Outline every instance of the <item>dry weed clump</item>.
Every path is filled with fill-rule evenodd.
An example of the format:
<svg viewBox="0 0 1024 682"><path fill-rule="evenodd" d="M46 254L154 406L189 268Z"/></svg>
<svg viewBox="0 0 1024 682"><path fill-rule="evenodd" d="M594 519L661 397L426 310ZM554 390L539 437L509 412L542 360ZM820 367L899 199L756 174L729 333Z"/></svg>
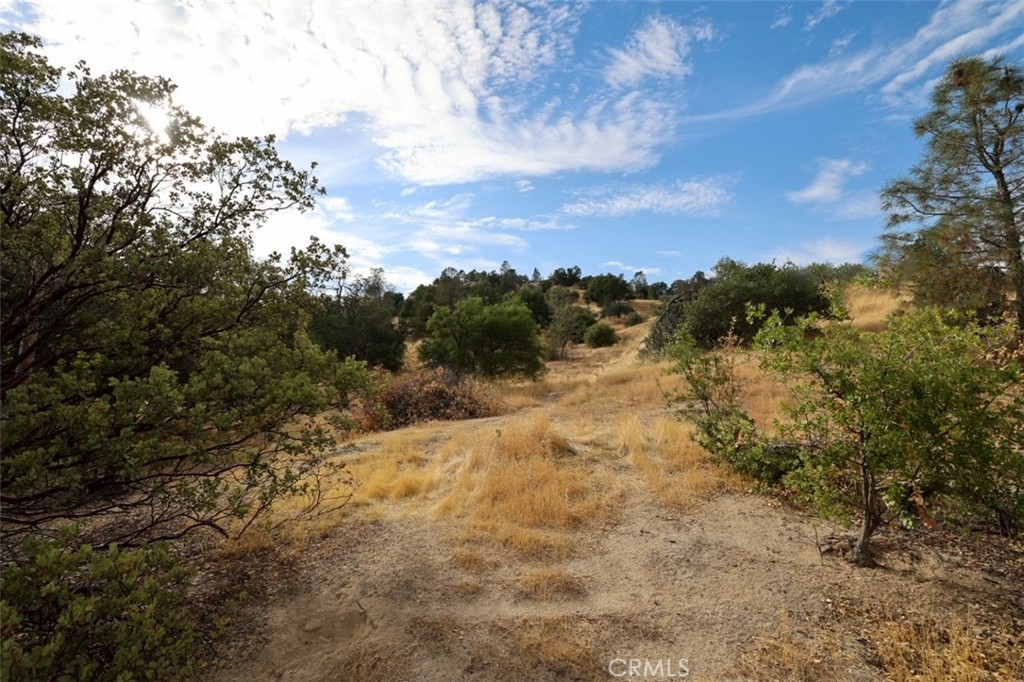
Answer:
<svg viewBox="0 0 1024 682"><path fill-rule="evenodd" d="M739 672L749 679L784 682L820 682L845 679L841 672L846 667L840 659L849 658L842 650L838 637L833 633L823 632L816 638L793 628L788 612L784 611L781 616L778 635L773 637L757 638L753 647L741 655L738 665Z"/></svg>
<svg viewBox="0 0 1024 682"><path fill-rule="evenodd" d="M586 468L577 456L576 448L563 436L554 430L547 417L536 415L511 422L474 442L462 441L462 453L450 451L441 455L449 460L438 464L456 478L450 493L436 506L436 513L463 517L470 521L473 533L531 556L563 555L570 547L562 533L600 514L603 505L600 497L592 488Z"/></svg>
<svg viewBox="0 0 1024 682"><path fill-rule="evenodd" d="M587 619L573 615L564 615L517 623L511 632L512 656L528 673L545 670L561 675L571 675L573 679L594 680L607 678L607 671L596 644L595 624Z"/></svg>
<svg viewBox="0 0 1024 682"><path fill-rule="evenodd" d="M525 598L541 600L556 598L572 598L585 596L588 591L583 580L575 574L563 570L546 568L532 571L521 578L517 590L518 595Z"/></svg>
<svg viewBox="0 0 1024 682"><path fill-rule="evenodd" d="M457 376L442 369L427 369L394 376L386 380L384 386L371 402L363 408L360 423L364 431L392 430L427 421L455 421L496 415L501 413L504 407L498 395L486 386L474 380Z"/></svg>
<svg viewBox="0 0 1024 682"><path fill-rule="evenodd" d="M429 493L440 482L440 472L429 466L424 452L425 444L431 434L427 432L416 435L403 432L394 432L384 438L378 447L352 462L349 467L357 487L353 501L357 504L367 504L372 500L387 499L400 500Z"/></svg>
<svg viewBox="0 0 1024 682"><path fill-rule="evenodd" d="M869 640L887 679L897 682L937 682L949 680L976 682L1024 679L1024 653L1013 643L999 642L978 632L962 619L956 618L940 622L933 616L887 614L882 615L882 622L865 629L864 634Z"/></svg>
<svg viewBox="0 0 1024 682"><path fill-rule="evenodd" d="M759 680L816 681L848 679L852 669L873 669L892 682L994 682L1024 679L1024 654L1011 642L1001 642L958 617L944 619L937 615L898 612L889 606L878 609L858 610L843 613L842 619L825 628L794 629L784 612L778 636L759 639L754 647L741 657L740 672Z"/></svg>

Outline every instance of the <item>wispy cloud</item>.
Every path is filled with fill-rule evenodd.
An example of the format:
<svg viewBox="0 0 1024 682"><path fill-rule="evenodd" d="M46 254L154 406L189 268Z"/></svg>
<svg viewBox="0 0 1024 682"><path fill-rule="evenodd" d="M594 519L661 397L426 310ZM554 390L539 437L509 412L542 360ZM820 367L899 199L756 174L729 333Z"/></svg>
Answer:
<svg viewBox="0 0 1024 682"><path fill-rule="evenodd" d="M783 28L791 23L793 18L792 13L792 5L783 5L776 10L775 16L770 26L771 29Z"/></svg>
<svg viewBox="0 0 1024 682"><path fill-rule="evenodd" d="M983 2L979 0L949 0L939 5L926 24L907 40L886 44L876 42L857 51L833 50L825 60L800 66L781 79L768 93L749 104L726 111L687 118L684 122L750 117L773 111L801 106L833 96L876 88L881 102L893 109L920 105L928 100L922 94L939 75L950 58L984 48L989 49L994 40L1000 44L990 52L1005 52L1021 44L1020 22L1024 14L1024 0Z"/></svg>
<svg viewBox="0 0 1024 682"><path fill-rule="evenodd" d="M534 190L534 185L528 180L522 179L518 180L514 183L518 192L522 193L526 193L530 192Z"/></svg>
<svg viewBox="0 0 1024 682"><path fill-rule="evenodd" d="M783 246L768 254L769 259L782 262L791 262L797 265L806 265L812 263L829 262L834 263L859 262L874 245L869 243L839 240L831 237L827 237L811 242L805 242L792 246Z"/></svg>
<svg viewBox="0 0 1024 682"><path fill-rule="evenodd" d="M668 18L655 16L649 18L633 35L624 49L610 49L611 62L604 71L605 82L614 87L634 87L647 78L679 78L689 75L693 68L687 61L693 41L707 40L713 37L714 29L710 23L704 22L688 27Z"/></svg>
<svg viewBox="0 0 1024 682"><path fill-rule="evenodd" d="M813 12L806 17L804 28L807 30L812 30L820 23L830 18L835 16L849 5L849 2L844 2L841 0L825 0L821 7L817 11Z"/></svg>
<svg viewBox="0 0 1024 682"><path fill-rule="evenodd" d="M964 2L945 4L937 10L931 21L915 35L915 41L926 53L913 59L883 86L882 95L892 104L897 104L907 96L906 90L913 96L914 85L929 74L945 66L951 59L968 53L996 38L1006 31L1010 32L1009 42L1002 46L1008 48L1021 43L1021 21L1024 16L1024 1L1018 0L1006 3Z"/></svg>
<svg viewBox="0 0 1024 682"><path fill-rule="evenodd" d="M833 203L842 197L844 189L843 185L851 178L861 175L870 168L865 162L858 162L848 159L834 159L825 158L817 160L818 171L813 181L805 188L785 194L788 200L795 203Z"/></svg>
<svg viewBox="0 0 1024 682"><path fill-rule="evenodd" d="M824 158L817 161L818 172L809 185L803 188L786 194L786 198L791 202L798 204L808 204L815 207L826 209L830 220L851 220L875 217L881 214L879 199L873 190L850 190L846 188L850 180L864 174L870 168L866 163L849 159L834 159Z"/></svg>
<svg viewBox="0 0 1024 682"><path fill-rule="evenodd" d="M658 267L648 266L641 266L639 267L625 264L615 260L601 263L599 267L611 267L626 272L633 273L642 272L646 275L658 275L662 273L662 269Z"/></svg>
<svg viewBox="0 0 1024 682"><path fill-rule="evenodd" d="M842 54L851 43L858 33L855 31L851 31L836 39L831 43L829 51L829 58L835 58Z"/></svg>
<svg viewBox="0 0 1024 682"><path fill-rule="evenodd" d="M701 216L715 216L735 199L730 189L733 180L720 175L708 178L681 181L671 185L637 185L622 191L589 197L563 205L560 213L577 216L621 216L648 213L675 214Z"/></svg>

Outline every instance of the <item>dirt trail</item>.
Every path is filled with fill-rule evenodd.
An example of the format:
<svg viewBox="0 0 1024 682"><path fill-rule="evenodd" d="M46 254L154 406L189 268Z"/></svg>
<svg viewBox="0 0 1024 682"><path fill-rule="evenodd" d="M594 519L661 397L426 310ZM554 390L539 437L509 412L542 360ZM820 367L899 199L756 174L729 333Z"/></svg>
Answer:
<svg viewBox="0 0 1024 682"><path fill-rule="evenodd" d="M296 568L302 589L250 610L262 633L259 644L225 659L209 682L396 680L610 680L627 678L629 658L651 667L632 678L714 680L785 679L800 662L771 659L798 655L784 646L764 652L765 642L825 653L825 660L808 657L809 679L824 678L846 680L884 680L864 641L835 626L842 604L890 602L957 610L977 603L1020 598L1002 582L949 559L911 561L897 551L887 558L892 569L867 573L820 553L815 540L831 532L823 522L756 495L732 489L684 509L667 505L651 492L640 473L610 446L600 447L622 415L661 413L658 404L639 409L629 399L593 407L593 432L587 435L588 465L595 471L613 471L620 491L613 514L570 531L571 549L564 557L525 557L467 532L463 519L437 514L438 502L451 482L441 480L436 492L352 508L349 518L305 549ZM477 441L531 410L549 412L552 426L579 437L580 411L556 410L556 396L544 396L521 413L451 427ZM640 332L634 331L622 348L589 357L589 368L572 367L577 375L630 371ZM530 579L547 571L560 580L549 593L523 589ZM451 434L446 432L422 453L428 464ZM373 450L358 446L352 452L372 458Z"/></svg>

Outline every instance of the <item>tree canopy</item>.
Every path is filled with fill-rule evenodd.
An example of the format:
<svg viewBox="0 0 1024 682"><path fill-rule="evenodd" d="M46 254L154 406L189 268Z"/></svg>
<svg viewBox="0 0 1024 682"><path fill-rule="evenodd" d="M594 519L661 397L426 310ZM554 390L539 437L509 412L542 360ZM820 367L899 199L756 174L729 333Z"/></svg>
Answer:
<svg viewBox="0 0 1024 682"><path fill-rule="evenodd" d="M898 280L910 283L920 301L955 306L991 317L1005 310L1012 312L1018 329L1024 330L1024 239L1022 228L1024 177L1024 79L1020 66L998 58L971 57L953 61L933 92L931 110L914 123L914 134L927 139L923 159L905 176L887 185L882 192L883 205L890 215L881 262ZM917 225L917 229L906 230L907 224Z"/></svg>
<svg viewBox="0 0 1024 682"><path fill-rule="evenodd" d="M475 374L486 377L525 376L535 378L544 370L543 349L539 335L539 328L527 306L515 299L488 306L479 296L461 300L453 307L444 306L436 309L427 324L429 335L420 346L420 359L430 366L446 368L462 375Z"/></svg>
<svg viewBox="0 0 1024 682"><path fill-rule="evenodd" d="M277 154L272 137L228 139L216 134L172 102L173 83L124 71L94 77L84 65L63 72L38 54L39 40L13 32L0 37L0 320L2 331L2 518L3 535L40 531L59 522L102 518L110 523L89 526L96 544L176 537L194 527L223 528L230 518L247 525L281 495L300 492L329 438L312 418L362 381L362 368L321 351L304 332L312 296L341 266L347 254L315 242L306 250L259 261L252 256L251 233L274 211L310 208L321 189L311 172L298 170ZM167 130L154 130L145 115L153 106L168 113Z"/></svg>

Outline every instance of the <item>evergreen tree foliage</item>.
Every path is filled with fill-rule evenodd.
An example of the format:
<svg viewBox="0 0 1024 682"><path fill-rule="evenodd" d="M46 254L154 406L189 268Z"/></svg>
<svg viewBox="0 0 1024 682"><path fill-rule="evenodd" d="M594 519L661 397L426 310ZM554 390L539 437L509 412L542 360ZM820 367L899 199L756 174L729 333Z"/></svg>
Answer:
<svg viewBox="0 0 1024 682"><path fill-rule="evenodd" d="M883 207L889 212L889 226L879 264L891 277L910 286L920 302L953 305L991 319L1004 310L1012 315L1019 330L1024 330L1024 236L1022 232L1024 180L1024 76L1019 66L999 58L970 57L953 61L933 91L931 110L914 123L914 133L927 141L923 158L907 175L887 185L882 192Z"/></svg>

